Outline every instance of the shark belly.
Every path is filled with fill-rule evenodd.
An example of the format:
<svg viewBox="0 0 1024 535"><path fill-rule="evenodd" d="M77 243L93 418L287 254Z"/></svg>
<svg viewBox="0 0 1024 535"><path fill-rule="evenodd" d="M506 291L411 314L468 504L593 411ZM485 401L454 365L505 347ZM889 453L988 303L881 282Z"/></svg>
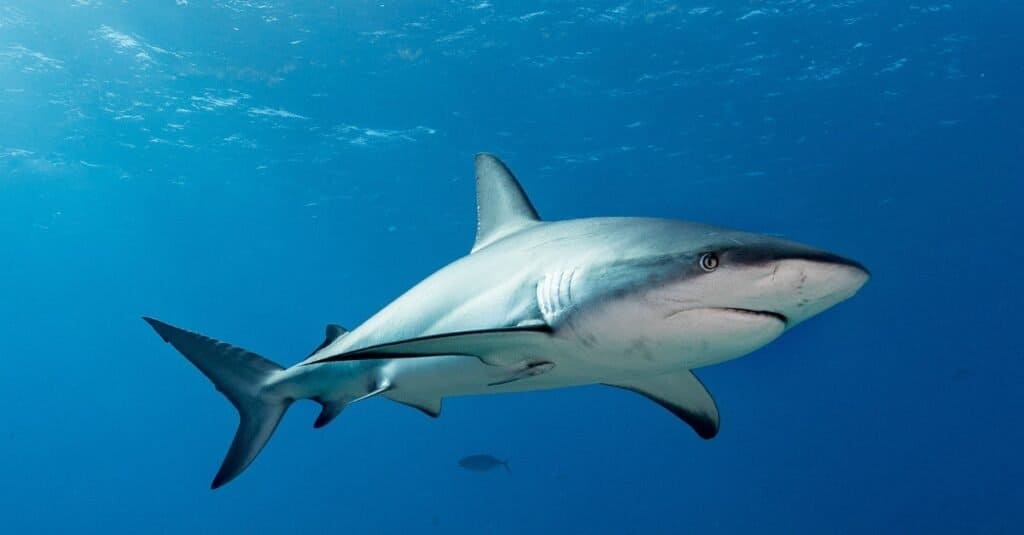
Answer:
<svg viewBox="0 0 1024 535"><path fill-rule="evenodd" d="M389 361L381 366L381 373L392 381L394 388L383 395L398 400L407 397L441 398L455 396L523 392L599 383L603 377L601 370L587 368L569 360L555 357L544 361L552 364L550 369L540 374L530 376L519 373L529 364L518 364L509 366L488 364L474 357L452 355Z"/></svg>
<svg viewBox="0 0 1024 535"><path fill-rule="evenodd" d="M647 295L637 294L583 308L565 317L561 336L574 340L579 359L586 359L592 366L605 369L610 372L648 374L681 369L693 369L718 363L743 356L767 344L782 334L786 324L776 316L752 311L713 307L681 308L671 302L658 303Z"/></svg>

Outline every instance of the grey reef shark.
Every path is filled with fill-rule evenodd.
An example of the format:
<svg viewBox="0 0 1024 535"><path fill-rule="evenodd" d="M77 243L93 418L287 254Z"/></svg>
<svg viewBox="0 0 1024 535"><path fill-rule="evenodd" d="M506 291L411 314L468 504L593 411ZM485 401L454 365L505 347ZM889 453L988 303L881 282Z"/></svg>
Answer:
<svg viewBox="0 0 1024 535"><path fill-rule="evenodd" d="M379 395L438 417L444 397L517 392L597 384L622 388L649 398L692 427L698 436L709 440L719 432L719 415L714 399L691 370L743 356L771 342L784 332L854 295L870 278L861 264L825 251L773 237L690 222L648 218L594 218L543 222L508 167L491 154L478 154L475 159L478 222L475 242L469 254L433 273L353 330L329 324L324 341L304 360L287 369L253 352L146 317L156 332L206 375L237 409L241 422L211 488L217 488L236 478L261 451L291 403L309 398L323 406L314 427L326 426L349 404Z"/></svg>

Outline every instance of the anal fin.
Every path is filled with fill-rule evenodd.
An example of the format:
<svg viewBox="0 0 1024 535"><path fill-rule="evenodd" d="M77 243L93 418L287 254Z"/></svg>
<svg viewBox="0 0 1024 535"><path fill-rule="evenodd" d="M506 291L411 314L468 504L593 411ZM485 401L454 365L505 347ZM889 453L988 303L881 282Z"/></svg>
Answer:
<svg viewBox="0 0 1024 535"><path fill-rule="evenodd" d="M316 399L317 402L321 404L322 408L321 412L314 423L314 428L320 428L326 425L339 415L346 406L353 403L367 399L390 390L394 387L389 379L378 379L366 393L354 398L327 400L329 399Z"/></svg>
<svg viewBox="0 0 1024 535"><path fill-rule="evenodd" d="M313 427L318 429L324 427L340 414L347 404L342 401L319 401L322 406L322 410L314 423Z"/></svg>

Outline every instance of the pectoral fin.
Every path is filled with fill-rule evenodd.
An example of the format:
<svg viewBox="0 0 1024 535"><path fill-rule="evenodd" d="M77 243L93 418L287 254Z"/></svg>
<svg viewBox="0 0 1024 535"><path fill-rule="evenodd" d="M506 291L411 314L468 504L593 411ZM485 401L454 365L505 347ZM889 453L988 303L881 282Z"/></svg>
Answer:
<svg viewBox="0 0 1024 535"><path fill-rule="evenodd" d="M305 365L342 361L384 359L396 359L451 355L474 356L489 364L502 355L528 353L531 348L537 347L550 339L551 329L547 324L532 324L516 327L448 333L415 338L372 346L330 356L306 363Z"/></svg>
<svg viewBox="0 0 1024 535"><path fill-rule="evenodd" d="M717 435L719 428L719 414L714 399L697 377L689 370L645 376L605 384L633 391L646 397L657 403L691 426L700 437L710 439Z"/></svg>

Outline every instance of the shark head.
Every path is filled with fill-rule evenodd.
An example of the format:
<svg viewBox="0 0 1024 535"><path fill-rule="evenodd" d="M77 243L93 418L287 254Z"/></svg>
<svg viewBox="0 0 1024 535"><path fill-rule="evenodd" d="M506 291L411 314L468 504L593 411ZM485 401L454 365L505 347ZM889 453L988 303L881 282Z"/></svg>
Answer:
<svg viewBox="0 0 1024 535"><path fill-rule="evenodd" d="M700 271L692 270L680 279L664 288L667 294L685 298L690 297L709 307L768 316L781 322L788 329L851 297L868 281L869 273L861 264L841 256L795 243L768 237L743 233L730 243L709 244L690 255Z"/></svg>
<svg viewBox="0 0 1024 535"><path fill-rule="evenodd" d="M478 234L473 253L502 245L532 252L520 262L530 265L546 244L554 244L556 258L549 259L543 277L535 286L536 303L545 323L585 346L592 359L603 360L607 365L646 368L652 365L699 367L742 356L772 341L787 330L854 295L868 281L868 271L858 263L823 250L769 236L682 221L639 218L602 218L543 223L510 169L491 155L477 156Z"/></svg>
<svg viewBox="0 0 1024 535"><path fill-rule="evenodd" d="M617 259L577 277L569 291L592 306L581 307L582 312L568 319L575 333L596 345L638 360L675 364L682 360L691 368L709 365L742 356L772 341L787 330L853 296L867 281L870 273L859 263L832 253L773 237L682 222L658 220L640 220L621 224L635 227L619 233L615 245Z"/></svg>

